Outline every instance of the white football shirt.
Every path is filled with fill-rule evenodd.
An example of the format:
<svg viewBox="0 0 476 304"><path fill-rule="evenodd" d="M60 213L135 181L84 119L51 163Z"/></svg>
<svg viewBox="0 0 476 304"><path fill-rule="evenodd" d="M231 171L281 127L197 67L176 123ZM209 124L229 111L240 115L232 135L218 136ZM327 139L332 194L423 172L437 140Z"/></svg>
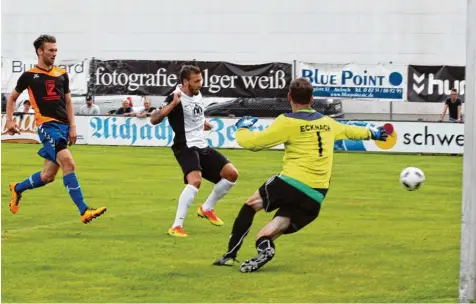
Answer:
<svg viewBox="0 0 476 304"><path fill-rule="evenodd" d="M205 136L204 127L205 118L204 113L205 108L203 98L201 94L193 96L189 96L182 92L181 95L181 102L169 113L168 118L170 124L175 134L174 141L174 146L179 147L186 147L190 148L193 147L204 148L209 147ZM167 104L173 100L173 94L171 94L163 101ZM181 90L181 85L178 85L176 90Z"/></svg>

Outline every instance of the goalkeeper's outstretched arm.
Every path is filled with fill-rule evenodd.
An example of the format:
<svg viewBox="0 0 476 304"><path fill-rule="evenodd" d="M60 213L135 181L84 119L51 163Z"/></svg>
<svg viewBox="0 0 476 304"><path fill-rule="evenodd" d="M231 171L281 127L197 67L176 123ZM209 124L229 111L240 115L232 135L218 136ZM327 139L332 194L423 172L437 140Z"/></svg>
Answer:
<svg viewBox="0 0 476 304"><path fill-rule="evenodd" d="M372 135L369 129L362 127L343 124L336 121L335 122L336 138L334 139L339 140L343 139L358 140L367 140L371 139Z"/></svg>
<svg viewBox="0 0 476 304"><path fill-rule="evenodd" d="M384 127L380 126L381 127L375 127L367 128L342 124L334 121L335 125L333 126L336 131L335 140L345 139L358 140L370 140L370 139L382 141L386 141L388 136L388 135Z"/></svg>
<svg viewBox="0 0 476 304"><path fill-rule="evenodd" d="M247 128L239 128L236 132L236 139L239 145L248 150L257 151L265 149L274 147L286 142L289 137L288 133L290 128L286 128L286 120L284 116L280 116L270 124L268 128L267 128L262 131L251 131Z"/></svg>

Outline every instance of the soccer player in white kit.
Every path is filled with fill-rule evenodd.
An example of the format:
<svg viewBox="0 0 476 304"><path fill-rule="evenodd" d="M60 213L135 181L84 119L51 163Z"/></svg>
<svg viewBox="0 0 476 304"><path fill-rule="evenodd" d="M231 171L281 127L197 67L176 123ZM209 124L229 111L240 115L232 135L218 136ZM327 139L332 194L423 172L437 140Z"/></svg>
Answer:
<svg viewBox="0 0 476 304"><path fill-rule="evenodd" d="M152 114L150 121L153 125L159 124L166 116L175 134L172 150L184 174L184 181L186 185L179 198L175 220L172 226L168 231L169 236L184 237L188 236L183 227L185 218L199 190L203 178L215 184L214 189L205 202L197 210L198 216L208 219L213 225L222 226L224 222L215 215L214 208L217 203L234 185L238 177L238 173L236 169L226 157L208 145L204 132L212 127L205 119L203 98L200 92L202 85L202 77L200 68L190 65L184 65L180 72L180 83L175 91L165 99L166 105Z"/></svg>

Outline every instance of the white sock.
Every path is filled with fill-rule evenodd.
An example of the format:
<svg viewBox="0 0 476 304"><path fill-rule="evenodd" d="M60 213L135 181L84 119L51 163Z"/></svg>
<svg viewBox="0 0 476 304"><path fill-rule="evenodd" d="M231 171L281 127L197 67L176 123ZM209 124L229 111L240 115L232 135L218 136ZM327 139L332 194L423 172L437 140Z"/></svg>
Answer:
<svg viewBox="0 0 476 304"><path fill-rule="evenodd" d="M202 206L202 210L205 211L213 210L218 201L219 200L236 184L223 178L215 185L215 186L212 192L209 196L206 201Z"/></svg>
<svg viewBox="0 0 476 304"><path fill-rule="evenodd" d="M172 227L181 226L183 227L184 220L187 214L189 209L192 205L197 194L199 190L195 187L191 185L187 185L182 192L180 196L178 201L178 205L175 219L174 223Z"/></svg>

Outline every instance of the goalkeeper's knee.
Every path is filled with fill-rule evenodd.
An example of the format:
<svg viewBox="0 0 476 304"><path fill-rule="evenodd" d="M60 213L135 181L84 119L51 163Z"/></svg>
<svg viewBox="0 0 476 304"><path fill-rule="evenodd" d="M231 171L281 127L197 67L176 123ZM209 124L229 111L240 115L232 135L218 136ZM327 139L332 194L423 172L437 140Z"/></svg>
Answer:
<svg viewBox="0 0 476 304"><path fill-rule="evenodd" d="M269 236L261 236L256 242L256 248L258 252L258 254L266 254L269 260L270 260L274 257L275 253L275 246L273 241L271 237Z"/></svg>

